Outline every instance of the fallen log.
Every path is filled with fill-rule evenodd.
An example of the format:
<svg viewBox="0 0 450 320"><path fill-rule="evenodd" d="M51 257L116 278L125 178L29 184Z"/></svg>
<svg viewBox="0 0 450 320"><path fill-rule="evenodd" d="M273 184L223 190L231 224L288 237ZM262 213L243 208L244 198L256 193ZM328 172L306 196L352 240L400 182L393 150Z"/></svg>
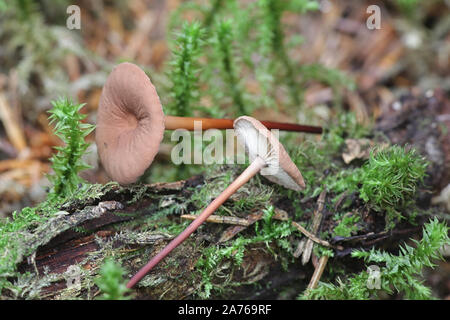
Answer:
<svg viewBox="0 0 450 320"><path fill-rule="evenodd" d="M196 189L215 182L213 177L196 176L184 181L123 187L113 183L92 186L86 199L69 201L60 208L60 212L43 224L23 236L22 245L28 250L20 256L19 277L10 279L20 290L16 292L9 290L2 292L2 298L70 299L76 298L93 299L100 293L94 282L100 266L107 257L112 257L121 263L130 277L171 240L182 226L181 215L201 209L195 206L191 198ZM313 261L303 266L298 259L294 259L275 243L250 243L246 247L240 264L233 263L230 258L221 260L207 276L208 284L214 287L210 298L280 298L280 290L285 298L294 298L306 288L314 272ZM239 219L248 218L248 226L223 223L227 219L220 219L221 223L208 222L179 247L138 284L134 292L135 299L179 299L205 297L205 274L199 271L198 263L206 251L227 245L241 233L255 233L254 225L262 218L260 211L251 210ZM427 189L419 193L418 206L430 207L431 190L436 191L448 182L446 167L449 163L448 138L435 124L440 114L448 110L448 102L438 93L430 98L406 99L403 108L397 113L382 117L377 126L377 130L384 133L392 141L399 144L411 144L420 150L430 162L427 180ZM399 241L420 233L422 220L415 226L405 222L398 224L394 230L384 231L374 225L378 219L375 214L368 211L364 215L371 215L366 228L349 237L335 237L328 242L322 241L335 251L335 258L329 259L328 264L340 263L349 273L363 266L348 257L353 248L381 247L386 249L398 247ZM314 236L314 243L322 243L318 236L318 229L308 233L305 227L312 221L311 214L306 214L301 221L293 221L305 231L288 240L293 244L308 240L304 234ZM284 211L288 219L294 219L292 200L285 198L281 199L275 194L267 201L279 212ZM324 203L322 231L330 227L333 211L342 199L333 205L328 197ZM301 200L301 204L314 210L317 204L317 196ZM422 131L414 130L424 122L428 124ZM226 167L221 170L237 170L230 167Z"/></svg>

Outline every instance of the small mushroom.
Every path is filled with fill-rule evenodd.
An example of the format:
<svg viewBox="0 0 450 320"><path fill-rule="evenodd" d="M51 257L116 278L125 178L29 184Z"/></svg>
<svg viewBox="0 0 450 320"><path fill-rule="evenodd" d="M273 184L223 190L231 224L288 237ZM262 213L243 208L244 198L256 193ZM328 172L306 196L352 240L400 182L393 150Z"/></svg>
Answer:
<svg viewBox="0 0 450 320"><path fill-rule="evenodd" d="M271 181L292 190L299 191L305 188L305 183L301 173L292 161L282 145L272 133L260 122L252 117L243 116L238 118L234 122L234 127L240 141L244 143L247 152L248 152L251 163L240 176L227 187L216 199L212 201L196 219L180 234L174 239L160 252L156 255L128 282L127 287L131 288L138 282L157 264L188 237L222 204L243 185L259 172Z"/></svg>
<svg viewBox="0 0 450 320"><path fill-rule="evenodd" d="M161 103L155 88L145 73L136 65L129 63L121 63L113 69L107 80L102 92L99 105L97 118L96 139L99 157L108 175L114 180L122 184L127 184L135 182L151 164L158 151L165 129L171 130L180 129L194 130L194 121L202 121L202 129L232 129L234 120L228 119L217 119L177 117L164 115ZM322 127L306 126L286 123L268 122L262 123L270 129L277 129L302 132L321 133Z"/></svg>

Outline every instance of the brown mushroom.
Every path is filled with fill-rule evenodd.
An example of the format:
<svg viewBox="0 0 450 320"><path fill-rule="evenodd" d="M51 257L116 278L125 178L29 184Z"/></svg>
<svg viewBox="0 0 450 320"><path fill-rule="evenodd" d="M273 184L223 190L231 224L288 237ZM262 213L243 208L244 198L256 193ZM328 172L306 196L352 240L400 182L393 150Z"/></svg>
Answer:
<svg viewBox="0 0 450 320"><path fill-rule="evenodd" d="M243 185L259 172L270 180L289 189L299 191L305 188L305 182L299 170L291 160L284 148L274 135L260 122L253 118L246 116L237 118L234 122L234 127L239 139L243 142L248 153L251 163L240 176L225 189L216 199L212 201L196 219L180 234L174 239L160 252L156 255L128 282L127 287L131 288L138 282L157 264L188 237L222 204Z"/></svg>
<svg viewBox="0 0 450 320"><path fill-rule="evenodd" d="M180 129L194 130L194 121L202 121L202 129L232 129L234 120L228 119L217 119L177 117L164 115L161 103L155 88L145 73L136 65L129 63L121 63L113 69L104 86L101 96L98 110L96 134L96 141L101 162L110 178L122 184L128 184L136 181L150 165L158 151L165 129L171 130ZM323 129L319 127L273 122L262 122L268 129L277 129L293 131L300 131L314 133L321 133Z"/></svg>

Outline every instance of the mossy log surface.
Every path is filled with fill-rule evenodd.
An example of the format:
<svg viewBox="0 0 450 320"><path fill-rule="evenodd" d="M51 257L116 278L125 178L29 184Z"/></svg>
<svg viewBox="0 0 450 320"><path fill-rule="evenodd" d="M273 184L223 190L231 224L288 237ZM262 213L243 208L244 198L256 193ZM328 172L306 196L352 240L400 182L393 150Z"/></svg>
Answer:
<svg viewBox="0 0 450 320"><path fill-rule="evenodd" d="M167 199L183 203L191 194L190 188L205 181L200 177L194 177L185 181L123 188L115 184L110 184L97 191L102 191L100 198L84 204L80 202L67 204L57 217L51 219L24 239L23 246L39 248L22 263L19 269L24 273L28 271L33 274L32 278L24 278L26 285L40 290L39 298L54 299L82 297L91 299L97 295L92 279L105 256L120 256L124 267L135 273L156 252L162 249L175 235L154 231L141 231L139 223L132 223L156 214ZM202 279L194 271L195 265L203 250L209 245L213 245L215 235L209 235L211 228L206 227L186 241L139 283L137 291L137 298L149 298L180 299L192 295ZM234 274L228 281L253 283L270 275L276 283L289 283L292 277L286 277L279 264L266 249L265 244L253 247L246 252L243 265L237 270L228 270ZM81 287L67 286L70 276L68 268L75 265L82 268ZM305 277L304 271L298 270L294 277ZM179 217L173 216L174 223L179 223Z"/></svg>
<svg viewBox="0 0 450 320"><path fill-rule="evenodd" d="M154 227L164 219L177 226L182 221L179 215L201 209L193 207L189 201L195 189L214 182L214 178L195 176L185 181L124 187L111 183L103 186L93 185L88 199L70 201L61 208L61 212L23 238L23 244L32 254L22 255L19 270L23 276L15 280L15 284L23 288L20 298L55 299L94 299L99 293L94 280L105 257L113 257L120 261L130 277L146 263L150 257L163 248L177 234L170 229ZM260 299L269 298L294 298L306 288L314 270L315 258L305 265L301 264L300 259L290 259L286 270L282 265L286 260L281 249L272 244L260 243L246 247L242 265L224 262L219 265L212 279L215 284L224 289L212 291L212 298ZM423 98L403 102L403 110L380 119L376 129L384 133L392 141L399 144L409 143L415 146L431 163L427 179L428 191L420 191L418 205L427 209L430 205L431 191L441 188L448 179L445 164L449 164L448 135L443 135L436 118L449 107L437 96L432 98ZM226 224L206 223L140 282L134 292L134 297L138 299L171 299L198 298L197 291L202 285L203 278L196 270L197 261L208 247L217 245L221 235L232 227ZM351 198L364 217L365 230L360 230L357 235L332 239L331 243L336 256L328 263L338 265L350 273L362 267L348 256L353 248L369 248L375 246L386 249L397 249L400 240L421 233L421 222L427 221L427 217L419 218L419 223L412 225L407 222L398 223L392 231L384 231L382 221L383 217L365 207L358 197ZM269 200L276 209L282 209L292 219L292 204L289 199L272 196ZM332 225L333 205L326 197L321 231L326 231ZM71 285L70 266L77 266L79 283ZM303 201L305 207L317 208L316 197ZM308 226L312 215L306 213L299 222ZM247 214L256 214L257 209ZM234 170L228 166L223 170ZM271 184L265 180L262 184Z"/></svg>

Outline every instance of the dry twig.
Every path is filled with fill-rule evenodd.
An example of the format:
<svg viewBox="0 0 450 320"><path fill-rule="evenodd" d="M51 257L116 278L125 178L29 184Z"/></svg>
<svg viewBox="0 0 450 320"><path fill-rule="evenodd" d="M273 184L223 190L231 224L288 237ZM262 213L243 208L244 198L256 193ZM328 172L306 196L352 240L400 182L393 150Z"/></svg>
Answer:
<svg viewBox="0 0 450 320"><path fill-rule="evenodd" d="M315 270L308 286L307 289L312 289L316 288L319 281L322 275L329 258L329 257L325 255L320 258L319 263Z"/></svg>
<svg viewBox="0 0 450 320"><path fill-rule="evenodd" d="M303 253L302 258L302 264L304 265L310 260L311 254L313 247L313 241L317 242L320 241L319 243L323 245L324 240L319 239L315 236L319 230L323 215L322 213L325 201L326 191L324 190L319 196L318 201L317 199L318 206L314 213L312 225L312 231L307 233L309 233L308 240L303 239L300 243L296 251L296 255L299 256ZM307 230L302 227L303 230L300 229L301 226L299 224L293 225L306 235Z"/></svg>

